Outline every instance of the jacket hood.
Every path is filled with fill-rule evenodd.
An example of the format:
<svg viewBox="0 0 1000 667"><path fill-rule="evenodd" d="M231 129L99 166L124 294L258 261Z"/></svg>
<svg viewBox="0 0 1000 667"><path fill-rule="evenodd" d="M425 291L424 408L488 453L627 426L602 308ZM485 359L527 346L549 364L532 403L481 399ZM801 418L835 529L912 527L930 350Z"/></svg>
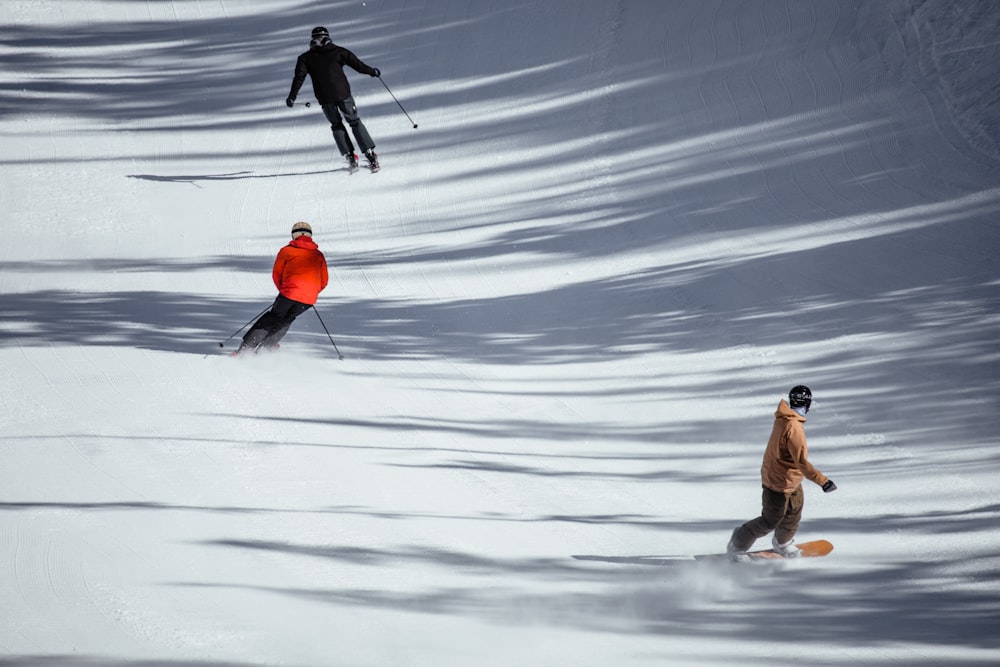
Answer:
<svg viewBox="0 0 1000 667"><path fill-rule="evenodd" d="M778 419L795 420L805 423L806 419L791 408L786 400L782 398L775 412L775 418Z"/></svg>
<svg viewBox="0 0 1000 667"><path fill-rule="evenodd" d="M310 250L314 250L318 249L318 246L310 236L306 235L302 235L297 238L290 241L288 245L298 248Z"/></svg>

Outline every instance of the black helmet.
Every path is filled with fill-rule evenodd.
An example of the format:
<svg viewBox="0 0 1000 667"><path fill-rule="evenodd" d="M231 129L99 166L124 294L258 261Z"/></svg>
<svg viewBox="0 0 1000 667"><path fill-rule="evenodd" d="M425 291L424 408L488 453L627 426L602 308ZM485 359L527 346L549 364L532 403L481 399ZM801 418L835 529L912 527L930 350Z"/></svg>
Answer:
<svg viewBox="0 0 1000 667"><path fill-rule="evenodd" d="M811 390L807 386L801 385L797 385L791 389L788 396L789 398L789 404L791 408L803 407L808 411L811 404L812 396Z"/></svg>
<svg viewBox="0 0 1000 667"><path fill-rule="evenodd" d="M310 44L310 49L318 49L326 46L332 43L328 32L326 28L321 26L317 26L312 30Z"/></svg>

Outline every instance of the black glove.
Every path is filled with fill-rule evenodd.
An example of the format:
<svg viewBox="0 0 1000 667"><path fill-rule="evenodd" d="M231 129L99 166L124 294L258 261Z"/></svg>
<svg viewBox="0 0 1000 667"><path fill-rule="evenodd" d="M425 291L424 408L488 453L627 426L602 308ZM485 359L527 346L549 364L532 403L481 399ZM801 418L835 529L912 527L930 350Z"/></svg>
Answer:
<svg viewBox="0 0 1000 667"><path fill-rule="evenodd" d="M824 493L829 493L835 491L837 488L836 484L831 480L829 480L821 486Z"/></svg>
<svg viewBox="0 0 1000 667"><path fill-rule="evenodd" d="M380 69L376 68L373 68L370 76L375 77L380 77L381 73Z"/></svg>
<svg viewBox="0 0 1000 667"><path fill-rule="evenodd" d="M288 97L285 102L287 107L291 108L294 104L294 98L292 97Z"/></svg>

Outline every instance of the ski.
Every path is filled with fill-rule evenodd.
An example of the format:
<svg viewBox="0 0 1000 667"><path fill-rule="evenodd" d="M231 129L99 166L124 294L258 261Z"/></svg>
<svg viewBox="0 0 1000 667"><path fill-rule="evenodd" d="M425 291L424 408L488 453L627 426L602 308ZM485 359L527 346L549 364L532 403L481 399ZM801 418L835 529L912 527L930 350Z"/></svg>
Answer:
<svg viewBox="0 0 1000 667"><path fill-rule="evenodd" d="M377 173L380 169L380 164L377 155L372 151L364 155L367 161L367 167L371 173ZM352 174L356 172L361 168L358 155L353 153L346 156L348 173Z"/></svg>

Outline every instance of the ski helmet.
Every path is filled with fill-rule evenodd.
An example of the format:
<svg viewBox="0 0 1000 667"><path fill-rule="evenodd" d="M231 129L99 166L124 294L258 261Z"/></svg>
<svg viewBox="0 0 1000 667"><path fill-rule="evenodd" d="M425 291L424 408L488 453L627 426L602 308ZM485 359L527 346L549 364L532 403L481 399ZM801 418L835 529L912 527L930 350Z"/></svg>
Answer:
<svg viewBox="0 0 1000 667"><path fill-rule="evenodd" d="M297 238L304 234L312 238L312 228L308 223L304 222L297 222L293 225L291 233L293 238Z"/></svg>
<svg viewBox="0 0 1000 667"><path fill-rule="evenodd" d="M328 32L326 28L321 26L317 26L312 30L310 44L310 48L314 49L326 46L332 43Z"/></svg>
<svg viewBox="0 0 1000 667"><path fill-rule="evenodd" d="M791 389L788 396L789 398L789 406L793 408L799 407L803 407L808 411L811 405L812 395L811 391L806 385L797 385Z"/></svg>

